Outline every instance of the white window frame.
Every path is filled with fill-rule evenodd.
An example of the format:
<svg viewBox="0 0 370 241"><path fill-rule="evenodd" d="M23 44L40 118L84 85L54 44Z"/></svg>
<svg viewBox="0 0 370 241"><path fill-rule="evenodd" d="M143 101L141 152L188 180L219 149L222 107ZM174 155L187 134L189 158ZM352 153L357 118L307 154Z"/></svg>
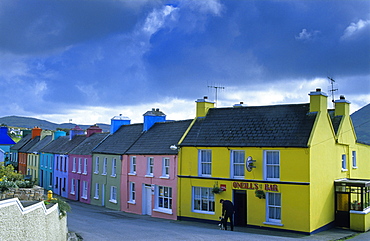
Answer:
<svg viewBox="0 0 370 241"><path fill-rule="evenodd" d="M72 168L72 172L75 173L76 171L76 157L73 158Z"/></svg>
<svg viewBox="0 0 370 241"><path fill-rule="evenodd" d="M278 150L264 150L264 178L265 180L274 181L279 181L280 179L280 151ZM271 153L275 154L274 155L274 157L276 153L278 158L278 163L273 163L269 162L268 157L268 155ZM273 173L275 172L276 168L278 168L278 178L277 176L272 174L271 172L271 168Z"/></svg>
<svg viewBox="0 0 370 241"><path fill-rule="evenodd" d="M81 173L82 167L82 159L80 158L78 158L78 169L77 173Z"/></svg>
<svg viewBox="0 0 370 241"><path fill-rule="evenodd" d="M129 199L128 203L132 204L136 204L136 195L135 182L129 182Z"/></svg>
<svg viewBox="0 0 370 241"><path fill-rule="evenodd" d="M83 174L86 175L87 175L87 171L88 159L86 158L84 158L84 163Z"/></svg>
<svg viewBox="0 0 370 241"><path fill-rule="evenodd" d="M347 158L346 154L342 154L341 158L342 157L341 163L342 167L342 171L347 171Z"/></svg>
<svg viewBox="0 0 370 241"><path fill-rule="evenodd" d="M131 158L130 156L130 169L129 174L132 175L136 175L136 156L132 156Z"/></svg>
<svg viewBox="0 0 370 241"><path fill-rule="evenodd" d="M113 158L112 161L112 171L111 169L112 173L111 171L111 177L116 177L117 162L116 158Z"/></svg>
<svg viewBox="0 0 370 241"><path fill-rule="evenodd" d="M197 187L193 186L192 189L192 212L208 214L214 215L215 213L215 199L214 195L216 195L211 192L212 188L204 187ZM202 204L206 204L207 208L204 210ZM195 203L198 199L199 203L199 204L196 205ZM206 195L202 196L202 193Z"/></svg>
<svg viewBox="0 0 370 241"><path fill-rule="evenodd" d="M162 176L159 178L169 178L170 174L170 158L166 158L168 157L162 159Z"/></svg>
<svg viewBox="0 0 370 241"><path fill-rule="evenodd" d="M352 166L355 170L357 167L357 155L356 151L352 151Z"/></svg>
<svg viewBox="0 0 370 241"><path fill-rule="evenodd" d="M71 179L71 189L70 194L74 195L75 193L75 179Z"/></svg>
<svg viewBox="0 0 370 241"><path fill-rule="evenodd" d="M149 177L153 177L154 171L154 157L148 157L147 160L147 174L144 176Z"/></svg>
<svg viewBox="0 0 370 241"><path fill-rule="evenodd" d="M82 184L82 193L81 198L86 199L87 199L88 186L88 182L87 181L83 181Z"/></svg>
<svg viewBox="0 0 370 241"><path fill-rule="evenodd" d="M95 188L94 199L99 199L99 183L95 183Z"/></svg>
<svg viewBox="0 0 370 241"><path fill-rule="evenodd" d="M243 150L231 150L230 155L230 157L231 161L230 160L231 166L231 177L233 178L240 179L244 179L245 177L245 151Z"/></svg>
<svg viewBox="0 0 370 241"><path fill-rule="evenodd" d="M281 193L266 192L266 222L263 223L265 224L283 226L281 223L282 207L282 202Z"/></svg>
<svg viewBox="0 0 370 241"><path fill-rule="evenodd" d="M109 202L116 203L117 203L117 187L113 186L111 186L110 191L110 197Z"/></svg>
<svg viewBox="0 0 370 241"><path fill-rule="evenodd" d="M172 191L172 187L162 186L156 186L155 199L155 207L154 211L161 212L169 214L173 214L172 210L173 200L172 194L173 195Z"/></svg>
<svg viewBox="0 0 370 241"><path fill-rule="evenodd" d="M95 159L95 169L94 173L97 174L99 174L99 157L98 155Z"/></svg>
<svg viewBox="0 0 370 241"><path fill-rule="evenodd" d="M106 157L103 159L103 166L102 175L107 175L107 169L108 161Z"/></svg>
<svg viewBox="0 0 370 241"><path fill-rule="evenodd" d="M208 149L203 149L198 151L198 168L199 172L198 175L201 176L205 176L210 177L212 174L212 150Z"/></svg>

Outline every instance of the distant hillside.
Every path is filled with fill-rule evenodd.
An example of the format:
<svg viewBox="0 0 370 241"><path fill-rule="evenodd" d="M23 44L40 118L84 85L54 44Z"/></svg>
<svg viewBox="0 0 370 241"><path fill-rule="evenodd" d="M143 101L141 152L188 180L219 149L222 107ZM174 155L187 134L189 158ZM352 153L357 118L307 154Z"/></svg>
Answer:
<svg viewBox="0 0 370 241"><path fill-rule="evenodd" d="M58 124L50 122L45 120L41 120L36 118L27 117L13 116L8 116L6 117L1 117L0 120L0 125L3 124L13 127L29 128L31 129L36 126L37 126L42 129L49 130L55 130L58 128L72 129L77 125L73 123L66 123ZM102 128L103 132L109 132L110 130L110 125L100 123L96 123L101 128ZM80 128L85 130L90 126L95 124L94 122L90 125L81 125L77 124Z"/></svg>
<svg viewBox="0 0 370 241"><path fill-rule="evenodd" d="M352 114L351 116L356 133L358 141L361 142L365 143L370 144L370 104L368 104Z"/></svg>

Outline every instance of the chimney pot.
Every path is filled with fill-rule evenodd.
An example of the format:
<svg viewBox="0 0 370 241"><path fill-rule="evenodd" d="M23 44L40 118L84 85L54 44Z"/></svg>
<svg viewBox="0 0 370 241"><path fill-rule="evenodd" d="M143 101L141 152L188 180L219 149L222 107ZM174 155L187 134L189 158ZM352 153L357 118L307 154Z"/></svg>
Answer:
<svg viewBox="0 0 370 241"><path fill-rule="evenodd" d="M158 113L159 109L159 108L157 108L156 110Z"/></svg>
<svg viewBox="0 0 370 241"><path fill-rule="evenodd" d="M155 108L152 108L152 111L155 111Z"/></svg>
<svg viewBox="0 0 370 241"><path fill-rule="evenodd" d="M342 94L340 97L341 100L344 100L345 98L344 94L343 96Z"/></svg>
<svg viewBox="0 0 370 241"><path fill-rule="evenodd" d="M317 93L318 92L321 92L321 88L316 88Z"/></svg>
<svg viewBox="0 0 370 241"><path fill-rule="evenodd" d="M206 96L204 96L204 99L208 99L208 97Z"/></svg>
<svg viewBox="0 0 370 241"><path fill-rule="evenodd" d="M240 102L240 104L245 104L242 102Z"/></svg>

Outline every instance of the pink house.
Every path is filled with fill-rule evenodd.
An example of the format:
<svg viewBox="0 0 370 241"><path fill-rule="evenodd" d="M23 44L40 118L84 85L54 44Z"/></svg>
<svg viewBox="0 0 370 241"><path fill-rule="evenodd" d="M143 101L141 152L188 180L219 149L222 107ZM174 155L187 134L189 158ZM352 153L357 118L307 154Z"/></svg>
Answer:
<svg viewBox="0 0 370 241"><path fill-rule="evenodd" d="M101 133L102 129L95 125L88 128L87 131L87 138L79 145L69 153L68 178L68 198L73 200L77 200L84 203L90 203L91 178L92 172L92 152L95 147L109 134L107 133Z"/></svg>
<svg viewBox="0 0 370 241"><path fill-rule="evenodd" d="M122 158L121 193L121 211L145 215L149 215L153 217L176 220L177 218L177 160L178 149L169 147L177 144L191 123L191 120L179 121L167 121L158 122L149 120L151 116L155 118L159 116L165 117L164 114L157 109L144 113L144 127L143 134L129 149Z"/></svg>

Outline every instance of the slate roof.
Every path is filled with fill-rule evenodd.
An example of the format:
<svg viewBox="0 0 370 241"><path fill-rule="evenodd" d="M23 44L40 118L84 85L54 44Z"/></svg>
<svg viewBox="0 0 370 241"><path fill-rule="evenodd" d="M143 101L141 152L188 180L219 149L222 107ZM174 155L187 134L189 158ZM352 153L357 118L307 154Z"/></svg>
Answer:
<svg viewBox="0 0 370 241"><path fill-rule="evenodd" d="M317 113L315 112L309 113L309 103L305 104L298 104L267 106L247 107L215 108L209 109L205 118L198 118L180 146L202 146L251 147L307 147L308 142L314 123Z"/></svg>
<svg viewBox="0 0 370 241"><path fill-rule="evenodd" d="M183 135L189 126L192 120L185 120L181 121L161 122L156 123L138 139L135 143L125 154L138 154L145 155L143 154L170 155L177 154L179 150L171 150L170 147L172 145L177 145Z"/></svg>
<svg viewBox="0 0 370 241"><path fill-rule="evenodd" d="M57 139L53 141L48 145L42 149L41 148L41 152L44 152L56 154L67 154L75 148L86 139L86 135L75 135L72 140L68 139L71 137L67 136L62 136Z"/></svg>
<svg viewBox="0 0 370 241"><path fill-rule="evenodd" d="M31 148L39 142L40 138L40 136L37 136L35 137L28 142L23 146L20 148L18 152L23 153L27 153L30 148Z"/></svg>
<svg viewBox="0 0 370 241"><path fill-rule="evenodd" d="M15 151L17 151L30 141L32 136L33 135L29 134L27 135L21 139L14 145L10 148L10 150Z"/></svg>
<svg viewBox="0 0 370 241"><path fill-rule="evenodd" d="M93 150L93 153L116 154L122 155L123 154L131 147L140 136L142 134L143 128L143 124L139 123L141 124L122 125L117 131L110 135L98 146Z"/></svg>
<svg viewBox="0 0 370 241"><path fill-rule="evenodd" d="M82 155L91 155L94 148L110 134L108 133L95 133L88 137L69 153L69 154Z"/></svg>
<svg viewBox="0 0 370 241"><path fill-rule="evenodd" d="M328 112L332 122L333 127L335 134L337 134L339 127L343 117L342 115L338 116L334 116L335 112L334 110L329 110Z"/></svg>
<svg viewBox="0 0 370 241"><path fill-rule="evenodd" d="M33 146L29 149L28 149L27 153L31 153L38 152L52 141L52 135L46 135L43 139L39 141Z"/></svg>

